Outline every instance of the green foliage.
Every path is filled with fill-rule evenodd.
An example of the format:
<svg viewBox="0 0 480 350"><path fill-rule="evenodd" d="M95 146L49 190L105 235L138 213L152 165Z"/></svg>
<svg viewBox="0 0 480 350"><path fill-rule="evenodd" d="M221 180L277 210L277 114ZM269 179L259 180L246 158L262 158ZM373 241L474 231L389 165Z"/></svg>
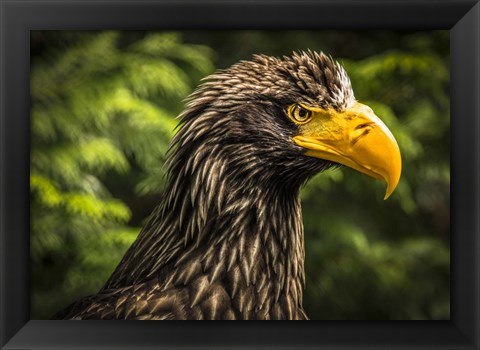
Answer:
<svg viewBox="0 0 480 350"><path fill-rule="evenodd" d="M32 32L31 111L31 204L32 318L47 318L74 299L97 291L108 277L154 207L159 193L163 190L165 153L177 122L174 118L183 108L183 99L214 67L223 68L257 53L281 56L296 50L322 50L343 62L351 78L357 100L370 106L392 131L401 148L403 167L401 181L392 196L384 202L384 184L345 167L319 174L301 190L305 232L307 282L304 300L307 313L312 319L446 319L450 317L449 200L450 196L449 39L448 31L406 33L385 31L233 31L211 32L188 31L182 33L98 32Z"/></svg>
<svg viewBox="0 0 480 350"><path fill-rule="evenodd" d="M133 220L129 201L125 197L131 193L118 190L118 183L124 182L137 191L133 195L158 195L163 185L163 165L168 144L177 123L174 118L182 107L182 101L197 84L199 79L213 71L209 48L183 44L178 33L129 34L116 32L82 33L75 35L52 32L35 32L32 36L33 45L41 45L42 51L32 56L31 85L31 208L32 318L47 318L77 297L94 292L101 287L139 231L140 222ZM65 37L71 35L61 47L56 47Z"/></svg>

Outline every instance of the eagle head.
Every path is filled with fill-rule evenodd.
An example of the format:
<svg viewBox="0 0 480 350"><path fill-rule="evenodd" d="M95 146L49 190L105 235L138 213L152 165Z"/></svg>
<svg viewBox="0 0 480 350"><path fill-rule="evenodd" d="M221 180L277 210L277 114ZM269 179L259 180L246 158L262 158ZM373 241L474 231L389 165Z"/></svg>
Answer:
<svg viewBox="0 0 480 350"><path fill-rule="evenodd" d="M387 186L385 199L393 192L399 180L401 171L401 158L399 148L391 132L369 107L356 101L348 75L341 65L325 54L308 51L278 58L256 54L251 61L242 61L229 68L211 75L189 98L186 109L180 116L182 126L172 143L178 146L174 160L205 159L201 154L216 152L228 155L228 170L231 176L263 183L275 183L284 186L298 186L320 171L339 164L347 166L385 182ZM173 173L178 173L178 169L174 169Z"/></svg>

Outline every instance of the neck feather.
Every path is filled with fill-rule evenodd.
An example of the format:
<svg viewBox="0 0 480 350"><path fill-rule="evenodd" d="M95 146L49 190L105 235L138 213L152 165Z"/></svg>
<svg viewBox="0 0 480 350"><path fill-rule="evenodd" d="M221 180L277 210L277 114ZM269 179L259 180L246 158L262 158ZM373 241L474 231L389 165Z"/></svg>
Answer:
<svg viewBox="0 0 480 350"><path fill-rule="evenodd" d="M301 307L302 289L304 278L304 243L299 192L299 186L285 186L280 182L274 182L247 166L232 166L232 159L224 158L225 153L220 150L209 150L209 157L198 156L200 166L192 160L183 163L175 172L181 176L171 178L161 204L154 213L107 283L104 288L112 288L139 283L161 275L169 280L164 283L185 284L201 271L207 274L211 283L218 279L224 279L231 287L230 292L231 296L251 287L265 290L264 294L271 294L276 301L288 295L289 310L294 306ZM248 160L248 152L240 150L236 153L244 162ZM250 302L259 307L259 300ZM261 299L267 296L256 293Z"/></svg>

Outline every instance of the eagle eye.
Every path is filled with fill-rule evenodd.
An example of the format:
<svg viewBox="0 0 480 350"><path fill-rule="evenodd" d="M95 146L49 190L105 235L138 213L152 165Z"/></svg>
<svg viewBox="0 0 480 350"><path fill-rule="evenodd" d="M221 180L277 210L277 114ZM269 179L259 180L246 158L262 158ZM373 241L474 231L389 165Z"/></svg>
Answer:
<svg viewBox="0 0 480 350"><path fill-rule="evenodd" d="M310 121L313 112L305 108L298 104L292 104L292 105L288 107L287 113L290 118L291 119L297 124L304 124Z"/></svg>

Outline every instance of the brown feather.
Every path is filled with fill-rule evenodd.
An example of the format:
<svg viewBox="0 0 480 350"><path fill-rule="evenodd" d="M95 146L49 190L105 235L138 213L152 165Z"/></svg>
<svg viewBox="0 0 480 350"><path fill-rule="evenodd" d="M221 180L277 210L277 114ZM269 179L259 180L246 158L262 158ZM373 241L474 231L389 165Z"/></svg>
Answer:
<svg viewBox="0 0 480 350"><path fill-rule="evenodd" d="M285 108L294 103L302 103L321 108L345 109L355 101L350 82L343 68L324 54L308 51L280 59L259 55L207 77L187 101L185 109L180 115L180 127L171 144L167 161L167 186L160 203L105 285L97 294L81 299L55 317L67 319L139 319L143 320L204 319L307 319L302 306L302 291L304 280L304 238L299 195L300 187L315 174L333 166L331 162L304 156L304 151L291 140L299 130L285 114Z"/></svg>

